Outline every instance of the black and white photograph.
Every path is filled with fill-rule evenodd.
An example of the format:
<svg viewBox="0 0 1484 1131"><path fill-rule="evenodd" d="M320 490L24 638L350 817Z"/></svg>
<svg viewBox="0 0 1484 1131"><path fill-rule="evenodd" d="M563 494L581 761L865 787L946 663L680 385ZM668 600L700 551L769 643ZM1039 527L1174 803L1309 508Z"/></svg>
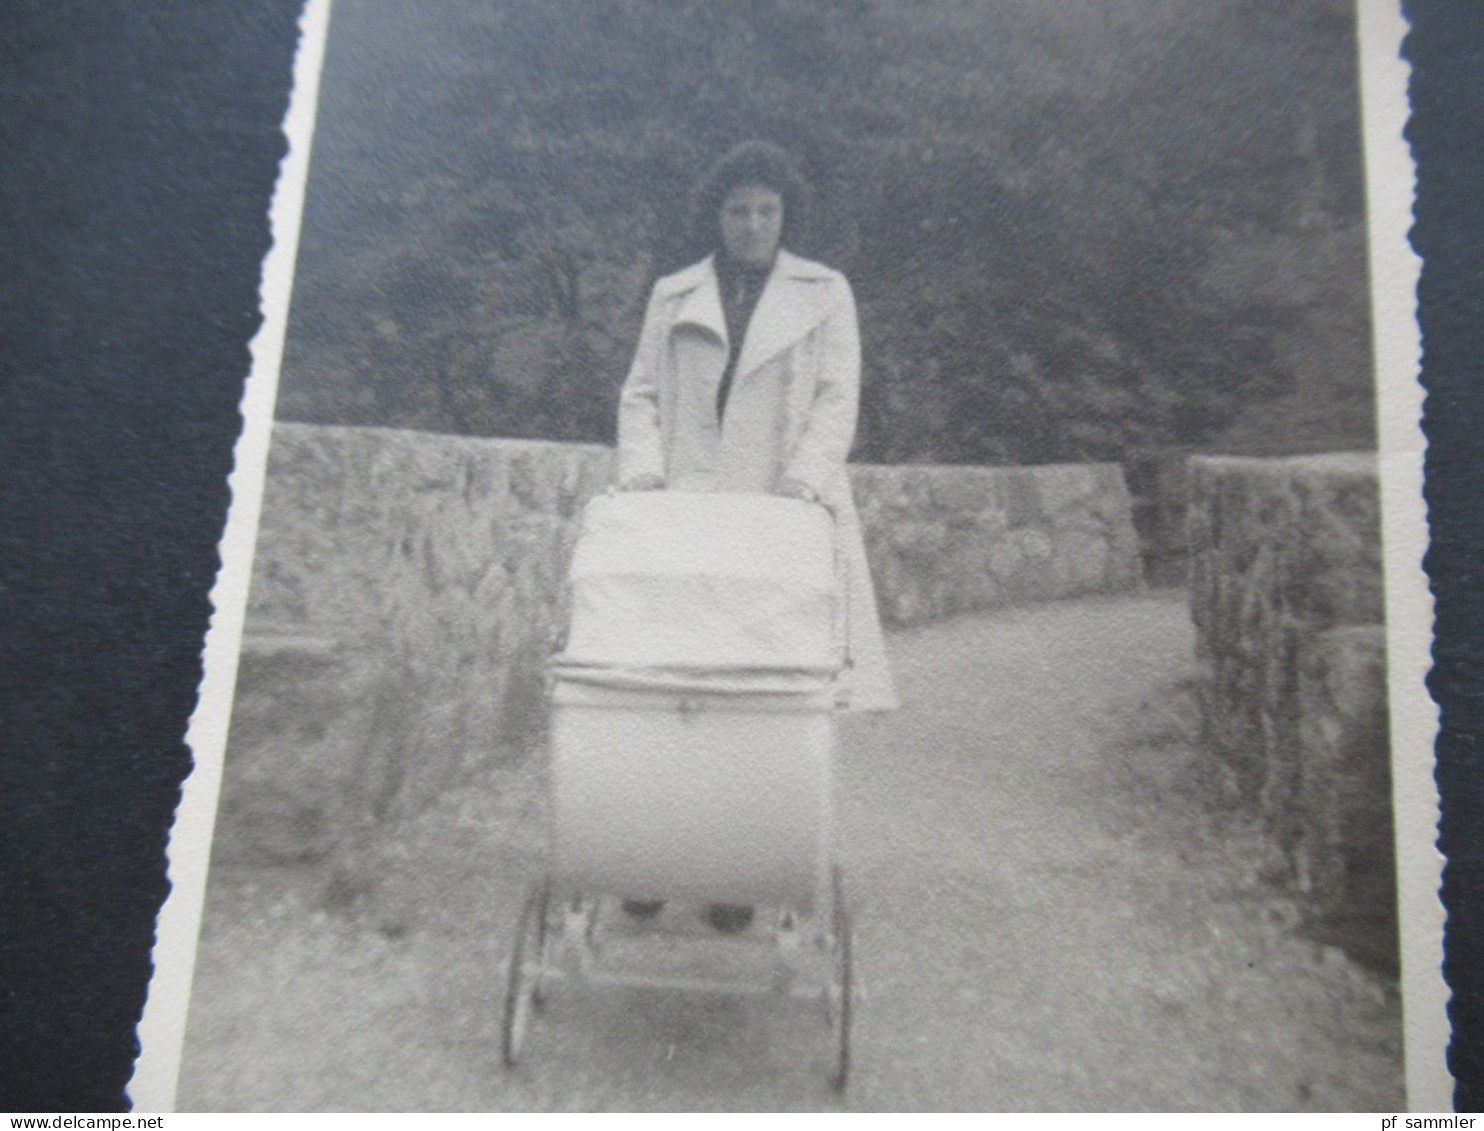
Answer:
<svg viewBox="0 0 1484 1131"><path fill-rule="evenodd" d="M1400 13L1372 0L439 0L313 0L307 5L229 522L166 906L133 1097L143 1111L1386 1111L1447 1105L1429 707L1415 326L1404 239L1407 199Z"/></svg>

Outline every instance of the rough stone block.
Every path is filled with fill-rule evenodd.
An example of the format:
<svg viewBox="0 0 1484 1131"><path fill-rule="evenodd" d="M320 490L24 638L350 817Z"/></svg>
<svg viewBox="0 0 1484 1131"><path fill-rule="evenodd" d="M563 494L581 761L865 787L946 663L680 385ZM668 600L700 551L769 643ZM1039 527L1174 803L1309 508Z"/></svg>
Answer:
<svg viewBox="0 0 1484 1131"><path fill-rule="evenodd" d="M1379 623L1383 620L1382 572L1380 558L1379 503L1374 459L1363 456L1330 457L1322 468L1306 467L1293 480L1302 516L1303 551L1294 571L1303 575L1294 585L1295 615L1317 623L1365 625Z"/></svg>
<svg viewBox="0 0 1484 1131"><path fill-rule="evenodd" d="M1374 457L1364 453L1274 459L1192 458L1189 470L1190 603L1196 634L1204 746L1230 769L1242 796L1266 829L1285 878L1307 895L1310 911L1319 918L1394 917L1380 550L1378 485Z"/></svg>
<svg viewBox="0 0 1484 1131"><path fill-rule="evenodd" d="M941 467L853 468L853 486L883 617L891 624L908 625L1018 601L1037 601L1084 595L1138 592L1142 586L1142 571L1128 493L1120 469L1113 464L1014 468Z"/></svg>
<svg viewBox="0 0 1484 1131"><path fill-rule="evenodd" d="M305 633L296 626L261 623L245 637L241 651L231 728L231 758L227 761L213 847L214 864L291 863L319 859L332 850L340 830L355 819L372 721L369 691L374 676L336 641Z"/></svg>
<svg viewBox="0 0 1484 1131"><path fill-rule="evenodd" d="M1379 626L1348 626L1330 630L1305 642L1299 672L1301 782L1297 802L1302 827L1295 851L1299 884L1309 895L1310 915L1344 940L1395 940L1396 902L1384 630ZM1393 947L1383 945L1374 957L1394 956Z"/></svg>

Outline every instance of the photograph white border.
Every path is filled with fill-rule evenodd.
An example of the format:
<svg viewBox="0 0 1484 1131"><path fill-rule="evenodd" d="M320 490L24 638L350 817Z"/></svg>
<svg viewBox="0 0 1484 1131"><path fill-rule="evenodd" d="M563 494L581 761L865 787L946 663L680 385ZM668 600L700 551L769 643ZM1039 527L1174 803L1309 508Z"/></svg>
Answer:
<svg viewBox="0 0 1484 1131"><path fill-rule="evenodd" d="M1444 910L1440 898L1443 859L1436 846L1440 810L1434 772L1438 711L1424 684L1431 667L1433 603L1422 561L1428 545L1423 468L1426 443L1421 424L1424 395L1420 382L1421 341L1416 302L1421 263L1409 244L1416 173L1403 132L1409 115L1407 90L1410 68L1399 52L1407 27L1397 0L1357 0L1357 22L1378 432L1378 447L1397 872L1406 1093L1410 1110L1451 1111L1454 1085L1446 1065L1449 992L1441 974Z"/></svg>
<svg viewBox="0 0 1484 1131"><path fill-rule="evenodd" d="M213 611L204 647L202 685L185 737L195 764L184 784L167 850L170 893L158 917L151 983L138 1033L141 1052L127 1091L136 1111L173 1112L242 636L260 518L279 377L289 313L330 12L330 0L307 0L301 17L290 104L282 128L288 142L268 214L273 244L263 263L260 286L262 324L250 344L252 363L241 404L243 428L234 449L234 468L228 479L231 502L219 551L222 565L210 594Z"/></svg>

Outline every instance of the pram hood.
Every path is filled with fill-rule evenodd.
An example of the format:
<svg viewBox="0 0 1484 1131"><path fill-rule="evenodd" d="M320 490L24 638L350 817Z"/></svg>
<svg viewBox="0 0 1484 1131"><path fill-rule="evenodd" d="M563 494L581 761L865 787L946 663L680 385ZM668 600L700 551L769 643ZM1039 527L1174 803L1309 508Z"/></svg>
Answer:
<svg viewBox="0 0 1484 1131"><path fill-rule="evenodd" d="M833 520L824 508L794 500L756 494L655 491L600 496L587 505L570 570L571 612L566 650L555 660L557 672L592 678L601 669L638 669L739 679L796 675L829 676L839 668L837 582Z"/></svg>

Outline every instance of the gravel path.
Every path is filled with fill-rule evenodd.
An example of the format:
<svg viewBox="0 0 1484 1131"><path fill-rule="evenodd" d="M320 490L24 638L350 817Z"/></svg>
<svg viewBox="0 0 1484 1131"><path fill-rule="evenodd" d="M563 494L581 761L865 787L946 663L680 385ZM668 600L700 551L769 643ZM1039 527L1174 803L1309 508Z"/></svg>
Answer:
<svg viewBox="0 0 1484 1131"><path fill-rule="evenodd" d="M533 768L495 767L420 816L397 842L329 880L309 871L225 871L212 878L179 1102L182 1110L832 1109L1393 1110L1402 1106L1398 999L1387 980L1295 932L1296 910L1261 882L1262 843L1238 821L1215 812L1221 785L1191 747L1179 689L1190 670L1191 632L1180 596L1077 602L970 617L890 638L905 710L842 720L838 769L839 853L854 897L859 991L852 1084L842 1100L827 1091L828 1036L816 1013L790 1002L620 990L567 990L533 1028L526 1064L512 1073L498 1063L502 962L525 881L540 870L544 800Z"/></svg>

